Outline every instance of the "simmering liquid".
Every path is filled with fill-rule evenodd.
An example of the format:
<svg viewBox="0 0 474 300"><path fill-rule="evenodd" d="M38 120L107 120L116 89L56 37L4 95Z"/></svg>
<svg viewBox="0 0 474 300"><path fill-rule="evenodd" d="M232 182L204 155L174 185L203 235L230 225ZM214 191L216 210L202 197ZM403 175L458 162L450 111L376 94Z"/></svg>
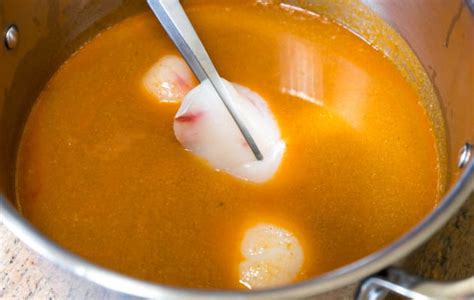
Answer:
<svg viewBox="0 0 474 300"><path fill-rule="evenodd" d="M428 117L420 103L420 97L389 60L346 29L317 16L276 6L255 5L245 2L225 4L217 0L187 4L187 11L217 68L224 78L251 88L265 98L279 125L287 149L274 179L262 184L249 183L213 169L200 159L183 149L174 136L172 123L179 104L161 104L142 87L142 78L151 66L165 54L179 54L150 12L133 16L102 32L85 45L58 70L39 97L26 125L19 153L17 173L17 196L23 215L50 238L71 251L102 266L146 280L178 286L233 289L240 288L238 266L241 260L240 245L245 230L258 223L269 222L290 230L300 240L304 253L303 271L297 276L299 280L315 276L355 261L385 246L414 226L435 206L439 196L440 175L435 138Z"/></svg>

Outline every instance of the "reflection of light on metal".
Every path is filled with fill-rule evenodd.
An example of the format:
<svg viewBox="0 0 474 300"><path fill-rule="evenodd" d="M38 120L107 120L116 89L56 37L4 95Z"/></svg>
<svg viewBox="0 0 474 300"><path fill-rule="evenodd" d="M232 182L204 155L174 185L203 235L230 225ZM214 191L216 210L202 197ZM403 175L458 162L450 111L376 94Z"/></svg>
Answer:
<svg viewBox="0 0 474 300"><path fill-rule="evenodd" d="M280 3L280 6L281 8L290 12L294 12L296 11L300 13L304 13L307 16L320 17L317 13L303 8L297 5L293 5L288 3ZM259 0L261 1L263 0ZM268 0L267 1L268 3Z"/></svg>
<svg viewBox="0 0 474 300"><path fill-rule="evenodd" d="M281 43L282 45L280 55L281 72L280 79L280 88L282 92L309 102L319 105L323 105L323 67L321 59L318 52L311 44L300 38L295 36L286 36Z"/></svg>
<svg viewBox="0 0 474 300"><path fill-rule="evenodd" d="M370 82L369 77L365 70L364 70L348 60L340 57L337 60L334 71L334 80L333 89L330 95L330 102L326 103L330 109L347 121L353 128L358 129L362 128L363 116L364 118L368 90Z"/></svg>

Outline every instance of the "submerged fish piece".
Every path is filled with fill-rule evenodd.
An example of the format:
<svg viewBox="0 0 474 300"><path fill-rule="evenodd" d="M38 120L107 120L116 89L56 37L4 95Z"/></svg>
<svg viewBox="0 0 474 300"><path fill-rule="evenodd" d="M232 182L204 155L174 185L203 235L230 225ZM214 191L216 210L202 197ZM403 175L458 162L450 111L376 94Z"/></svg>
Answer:
<svg viewBox="0 0 474 300"><path fill-rule="evenodd" d="M264 182L272 178L279 166L285 150L285 143L281 138L278 126L264 99L254 92L247 88L237 84L232 84L222 78L231 95L232 106L253 137L264 157L262 161L257 161L245 139L219 97L209 80L205 80L186 95L175 117L174 124L174 130L176 138L186 149L207 160L212 167L226 172L237 177L258 183Z"/></svg>
<svg viewBox="0 0 474 300"><path fill-rule="evenodd" d="M291 283L296 279L302 268L304 258L304 254L301 246L298 240L292 233L287 230L272 224L267 224L263 223L255 226L247 230L241 244L241 253L244 258L239 267L240 275L240 283L249 289L268 288Z"/></svg>
<svg viewBox="0 0 474 300"><path fill-rule="evenodd" d="M173 103L179 103L189 91L197 85L197 81L188 65L181 57L174 55L167 55L163 57L151 67L143 79L143 85L147 91L156 97L160 102Z"/></svg>

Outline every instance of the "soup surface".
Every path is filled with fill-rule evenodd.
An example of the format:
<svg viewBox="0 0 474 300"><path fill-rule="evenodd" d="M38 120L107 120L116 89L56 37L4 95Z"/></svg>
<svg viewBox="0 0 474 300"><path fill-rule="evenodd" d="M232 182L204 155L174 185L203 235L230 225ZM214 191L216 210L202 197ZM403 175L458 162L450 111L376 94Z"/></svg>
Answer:
<svg viewBox="0 0 474 300"><path fill-rule="evenodd" d="M85 45L58 70L40 96L27 122L18 156L17 191L19 205L24 216L49 237L71 251L98 264L138 278L177 286L238 289L243 287L239 282L238 266L242 258L239 247L246 229L259 223L272 223L290 230L299 240L304 252L304 264L297 278L301 280L335 269L372 253L399 237L418 222L435 206L439 196L440 177L435 137L428 118L415 91L388 59L349 31L318 16L277 6L264 6L242 2L230 5L215 0L187 4L186 9L222 77L251 88L266 99L279 125L287 149L277 174L267 183L253 184L214 170L203 161L183 149L174 136L172 123L179 105L160 103L142 87L142 78L151 66L165 54L179 54L150 12L133 16L102 32Z"/></svg>

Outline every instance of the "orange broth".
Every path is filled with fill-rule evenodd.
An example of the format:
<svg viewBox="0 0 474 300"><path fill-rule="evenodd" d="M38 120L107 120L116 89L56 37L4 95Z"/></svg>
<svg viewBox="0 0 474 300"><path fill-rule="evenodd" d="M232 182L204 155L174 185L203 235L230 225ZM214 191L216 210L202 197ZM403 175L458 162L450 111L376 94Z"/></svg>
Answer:
<svg viewBox="0 0 474 300"><path fill-rule="evenodd" d="M258 222L272 222L293 232L301 242L305 257L300 280L328 272L372 253L401 236L434 208L439 197L440 175L436 142L430 121L415 90L389 59L344 28L315 15L274 6L253 5L245 1L228 5L218 1L200 1L185 7L216 66L224 78L251 88L265 98L276 118L287 147L281 166L273 179L263 184L252 184L215 170L182 148L174 136L172 122L179 105L160 103L144 90L140 82L148 69L165 54L179 54L152 14L146 13L131 17L102 32L81 48L57 71L39 97L27 122L19 151L17 174L17 196L23 215L50 238L71 251L100 265L145 280L186 287L237 289L242 287L238 281L238 265L241 260L240 245L244 230Z"/></svg>

